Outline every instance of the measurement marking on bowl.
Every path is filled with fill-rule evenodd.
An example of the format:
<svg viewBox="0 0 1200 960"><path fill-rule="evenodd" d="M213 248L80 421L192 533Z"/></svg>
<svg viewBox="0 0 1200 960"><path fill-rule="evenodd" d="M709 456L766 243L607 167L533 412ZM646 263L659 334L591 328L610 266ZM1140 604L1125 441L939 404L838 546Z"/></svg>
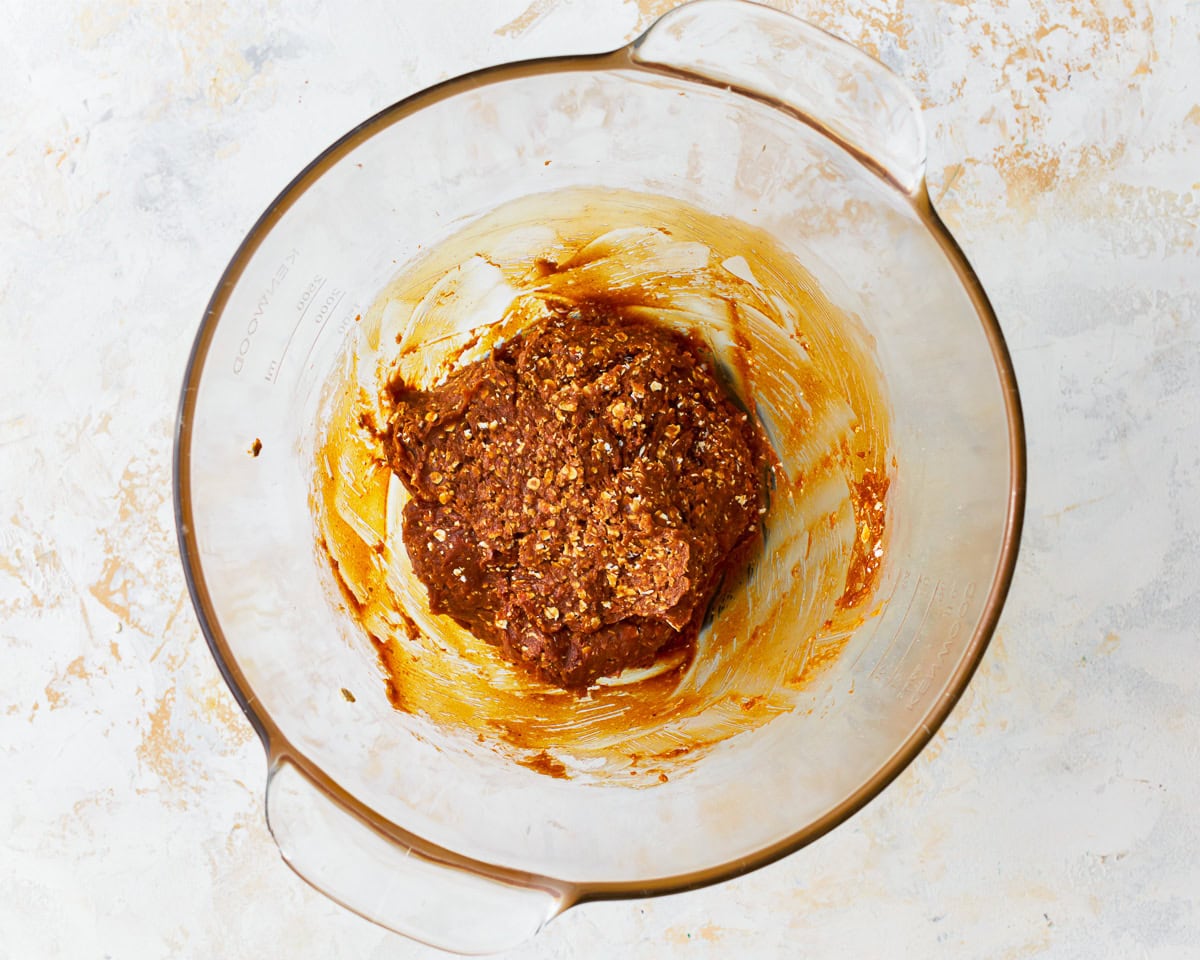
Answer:
<svg viewBox="0 0 1200 960"><path fill-rule="evenodd" d="M883 663L894 647L904 627L921 586L923 579L923 575L918 577L908 604L900 621L890 639L887 646L879 658L869 675L869 679L874 679ZM905 573L904 580L910 575Z"/></svg>
<svg viewBox="0 0 1200 960"><path fill-rule="evenodd" d="M301 369L307 367L310 358L328 325L328 321L334 316L345 295L345 291L335 288L319 311L317 321L318 326L307 351L301 363ZM352 322L352 317L359 312L357 303L352 303L339 325L339 330L343 335ZM336 293L336 300L330 302Z"/></svg>
<svg viewBox="0 0 1200 960"><path fill-rule="evenodd" d="M961 600L954 600L955 588L949 588L951 598L942 606L943 611L948 611L954 618L938 648L936 655L930 663L927 659L919 660L902 683L897 682L904 659L900 661L888 685L898 690L899 697L905 701L906 710L914 710L921 702L922 698L937 677L958 640L976 592L976 583L968 580L962 587ZM940 599L944 592L935 588L935 599ZM937 587L945 587L940 580ZM930 609L935 604L931 600Z"/></svg>
<svg viewBox="0 0 1200 960"><path fill-rule="evenodd" d="M921 634L922 630L935 603L939 598L942 590L943 582L939 579L934 584L929 601L916 627L912 632L911 638L904 652L898 660L889 680L889 685L893 685L903 666Z"/></svg>
<svg viewBox="0 0 1200 960"><path fill-rule="evenodd" d="M285 358L291 345L311 306L315 303L328 278L317 273L310 282L310 290L306 290L302 297L303 305L300 309L297 319L278 357L269 365L266 379L272 383L277 382ZM339 295L338 300L326 311L325 322L332 313L344 292L338 290ZM317 283L314 289L312 283Z"/></svg>
<svg viewBox="0 0 1200 960"><path fill-rule="evenodd" d="M930 667L930 679L950 653L951 649L957 642L976 593L977 583L973 579L963 585L962 598L957 607L953 612L954 619L947 630L946 636L939 648L935 661Z"/></svg>
<svg viewBox="0 0 1200 960"><path fill-rule="evenodd" d="M299 257L299 251L293 248L284 258L272 275L269 285L263 289L259 296L253 312L246 326L244 335L238 346L237 352L233 360L233 373L238 376L242 371L252 347L252 339L259 329L260 321L265 315L269 305Z"/></svg>
<svg viewBox="0 0 1200 960"><path fill-rule="evenodd" d="M882 614L876 617L870 639L865 642L851 663L849 668L852 673L867 651L873 647L883 622Z"/></svg>

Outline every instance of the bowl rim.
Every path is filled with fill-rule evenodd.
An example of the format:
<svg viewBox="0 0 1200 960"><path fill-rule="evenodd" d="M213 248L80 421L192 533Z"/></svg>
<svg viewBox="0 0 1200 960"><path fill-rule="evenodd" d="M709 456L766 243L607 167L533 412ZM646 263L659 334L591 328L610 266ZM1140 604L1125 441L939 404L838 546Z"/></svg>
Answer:
<svg viewBox="0 0 1200 960"><path fill-rule="evenodd" d="M738 877L788 856L851 818L890 785L932 739L962 696L992 639L1014 576L1024 518L1027 483L1027 460L1023 413L1012 359L994 310L973 267L933 207L923 176L915 193L908 194L862 156L850 151L886 188L902 192L939 245L971 299L990 346L1005 403L1009 445L1009 491L998 562L984 606L969 643L944 691L914 730L869 779L826 814L776 842L733 861L686 873L635 881L571 882L479 861L433 843L376 814L295 748L266 712L257 709L248 685L227 642L208 592L192 524L190 443L197 395L211 342L231 292L260 244L291 205L332 166L370 137L423 108L479 87L531 75L620 69L666 74L704 85L716 85L695 74L639 64L630 58L631 45L610 52L549 57L491 66L440 82L389 105L349 130L304 167L277 195L253 224L227 264L206 306L189 355L178 402L173 453L173 496L177 541L189 595L207 645L229 690L264 745L270 771L285 757L346 812L396 842L436 862L509 883L537 887L551 885L562 899L562 908L584 901L655 896L681 892ZM784 109L795 119L820 127L777 102L734 87L732 91Z"/></svg>

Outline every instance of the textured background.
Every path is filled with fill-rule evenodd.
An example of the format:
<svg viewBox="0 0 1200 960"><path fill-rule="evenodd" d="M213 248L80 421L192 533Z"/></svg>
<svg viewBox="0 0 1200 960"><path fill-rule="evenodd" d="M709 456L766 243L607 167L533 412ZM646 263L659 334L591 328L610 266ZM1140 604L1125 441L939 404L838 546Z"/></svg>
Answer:
<svg viewBox="0 0 1200 960"><path fill-rule="evenodd" d="M933 745L864 813L806 850L748 877L687 895L572 909L514 957L696 956L1193 958L1200 955L1200 577L1200 4L1192 0L1014 0L998 5L887 0L802 0L779 4L863 46L910 81L928 111L931 195L981 274L1012 347L1028 416L1031 485L1022 561L1000 629L976 680ZM173 539L169 460L175 401L188 350L209 293L237 242L276 192L329 141L385 104L442 78L500 60L617 46L673 4L668 0L371 0L355 3L177 0L44 4L15 0L0 27L0 759L0 958L276 957L367 958L434 956L349 914L307 888L281 862L263 823L263 753L220 680L188 603Z"/></svg>

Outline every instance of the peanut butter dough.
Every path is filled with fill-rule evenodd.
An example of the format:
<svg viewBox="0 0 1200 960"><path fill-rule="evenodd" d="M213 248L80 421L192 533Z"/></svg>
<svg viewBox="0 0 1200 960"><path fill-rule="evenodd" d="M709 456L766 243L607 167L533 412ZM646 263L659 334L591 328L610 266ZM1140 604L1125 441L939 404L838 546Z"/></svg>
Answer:
<svg viewBox="0 0 1200 960"><path fill-rule="evenodd" d="M403 512L403 539L415 572L428 589L431 611L450 616L543 679L567 688L582 688L599 677L651 663L663 649L692 643L715 593L759 541L760 516L765 510L764 476L771 454L756 420L735 405L693 339L659 324L622 315L618 306L589 302L540 320L480 361L462 368L433 390L417 391L393 381L385 448L391 467L412 496Z"/></svg>

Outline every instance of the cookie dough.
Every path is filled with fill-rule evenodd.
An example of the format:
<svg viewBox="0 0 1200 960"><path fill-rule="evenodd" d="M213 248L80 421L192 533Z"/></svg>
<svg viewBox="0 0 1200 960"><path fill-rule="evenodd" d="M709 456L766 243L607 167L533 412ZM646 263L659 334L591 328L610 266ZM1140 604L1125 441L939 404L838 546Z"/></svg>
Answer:
<svg viewBox="0 0 1200 960"><path fill-rule="evenodd" d="M758 543L765 504L764 478L771 454L757 421L737 405L718 380L695 340L663 325L624 315L612 305L586 302L540 320L482 360L460 369L434 389L419 392L395 380L389 386L391 408L384 444L391 468L412 495L403 512L403 540L415 572L427 588L432 612L450 616L542 679L567 688L583 688L599 677L651 663L665 649L692 644L714 594Z"/></svg>

